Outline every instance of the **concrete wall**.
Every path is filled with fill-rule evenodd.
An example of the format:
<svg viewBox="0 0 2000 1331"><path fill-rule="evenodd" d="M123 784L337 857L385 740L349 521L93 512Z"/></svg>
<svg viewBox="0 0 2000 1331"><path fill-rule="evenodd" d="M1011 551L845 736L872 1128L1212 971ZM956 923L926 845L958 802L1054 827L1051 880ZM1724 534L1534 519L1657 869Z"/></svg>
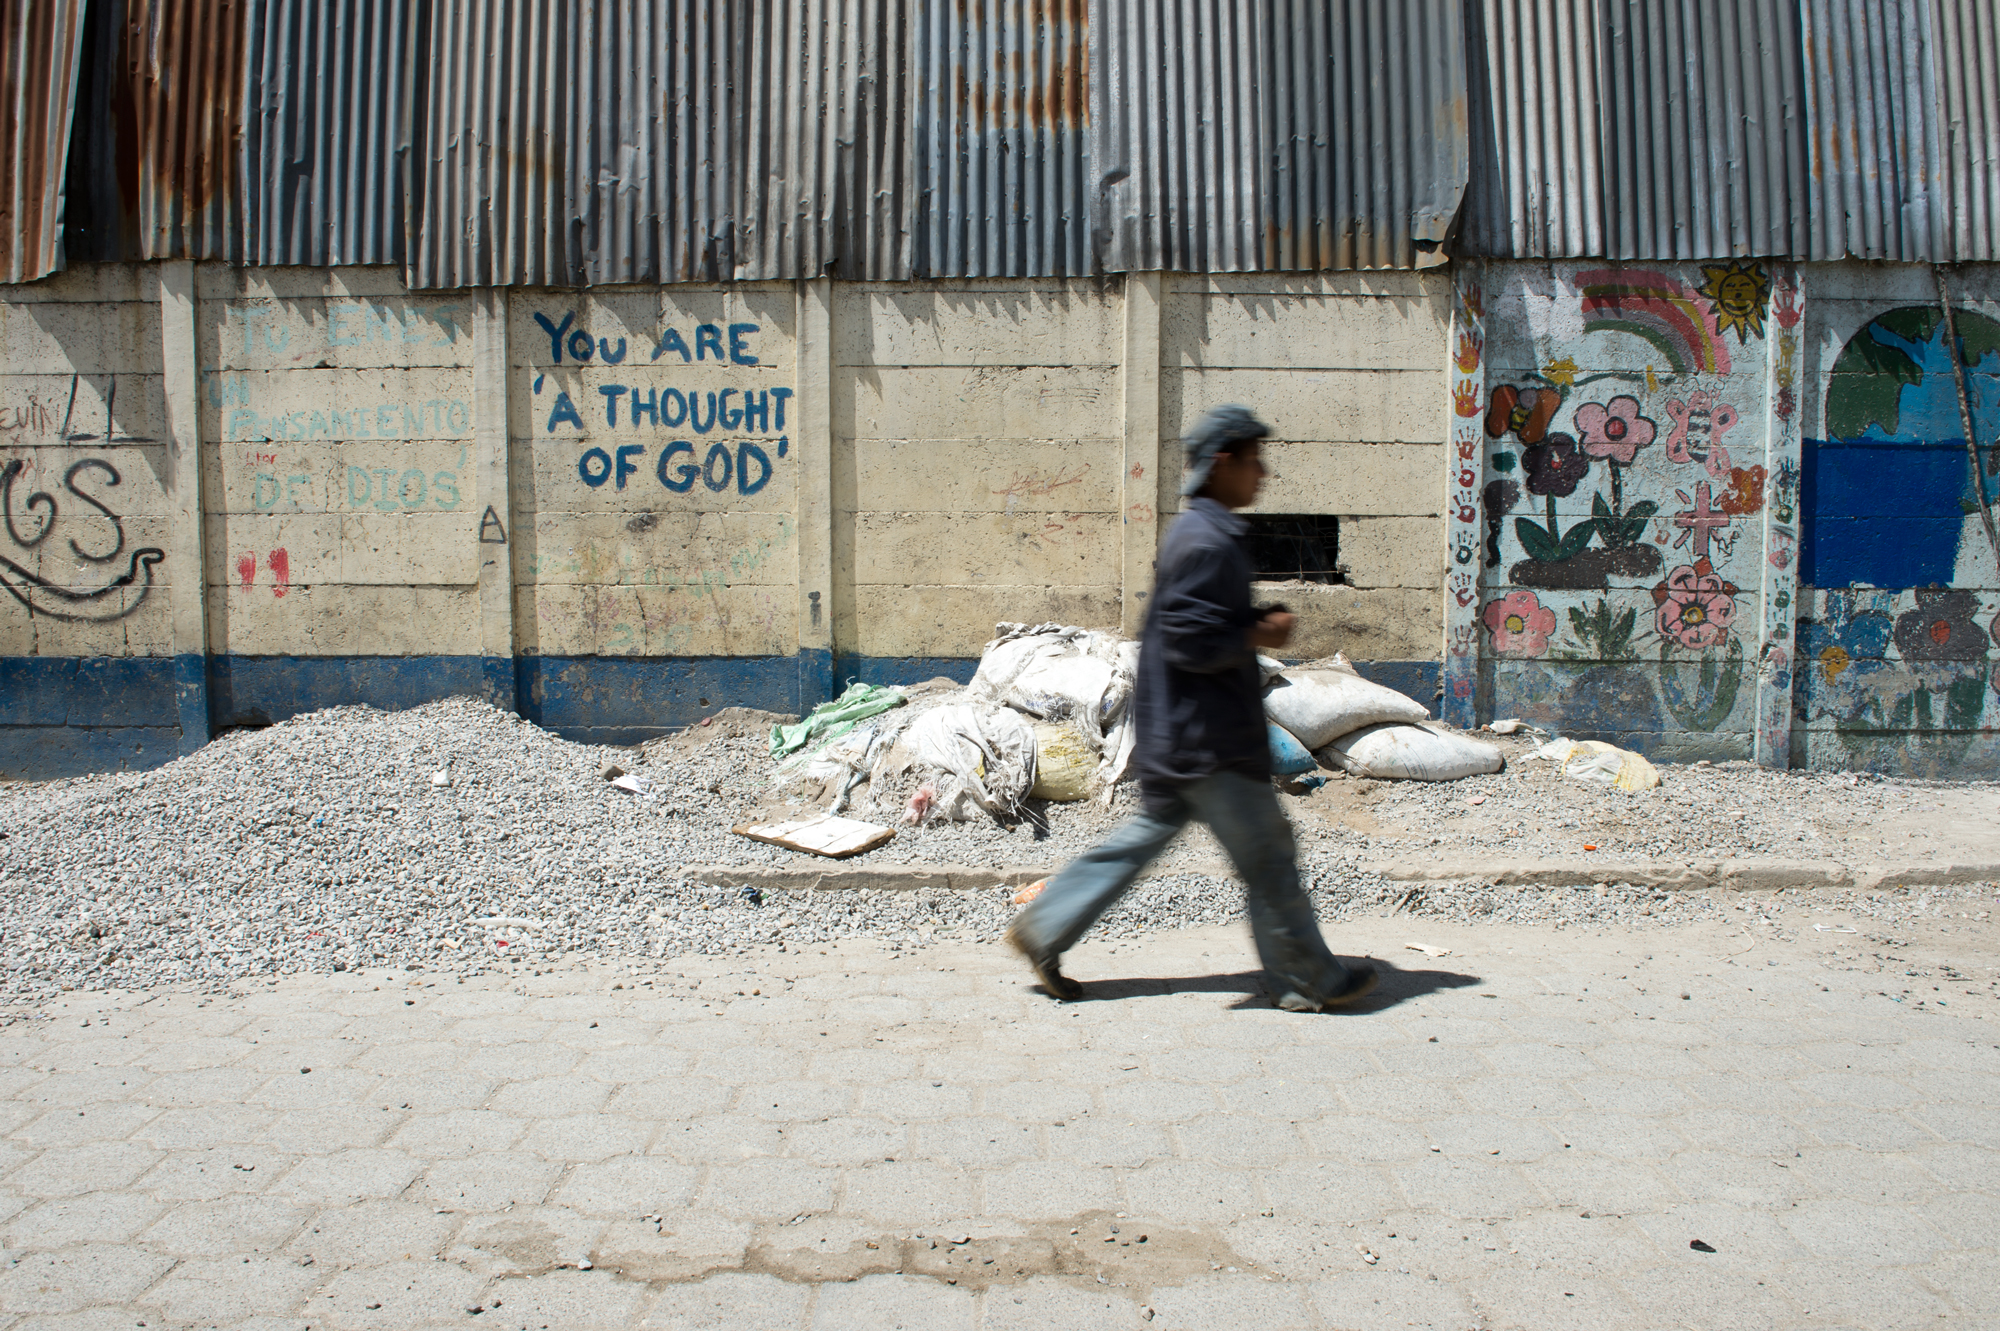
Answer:
<svg viewBox="0 0 2000 1331"><path fill-rule="evenodd" d="M1810 271L1804 328L1813 376L1804 393L1797 703L1793 761L1823 767L1860 767L1921 775L1993 774L2000 769L2000 672L1994 647L2000 609L2000 563L1979 502L2000 496L1995 447L2000 441L2000 275L1990 266L1947 270L1948 292L1964 354L1961 369L1986 475L1977 481L1969 459L1933 270L1856 264Z"/></svg>
<svg viewBox="0 0 2000 1331"><path fill-rule="evenodd" d="M567 733L623 742L678 727L727 702L795 711L853 680L967 677L998 619L1138 629L1160 531L1178 510L1179 436L1209 406L1243 401L1275 425L1263 511L1338 516L1344 582L1267 587L1302 612L1301 657L1339 650L1465 725L1508 714L1656 753L1932 773L1994 771L2000 566L1965 449L1930 269L1743 261L1718 265L1460 264L1450 273L1126 277L1101 281L745 284L566 292L409 293L392 271L83 266L1 299L0 775L20 776L159 762L226 727L347 701L392 706L474 691ZM2000 287L1991 268L1951 272L1978 437L2000 439Z"/></svg>
<svg viewBox="0 0 2000 1331"><path fill-rule="evenodd" d="M1413 692L1436 688L1443 343L1451 312L1445 277L1192 278L898 285L821 282L567 292L408 293L395 271L84 266L0 300L0 467L17 463L0 548L11 607L0 630L0 774L20 776L162 761L210 731L346 701L398 706L459 692L480 693L568 733L622 742L679 726L727 702L797 710L853 679L967 678L996 621L1016 618L1138 628L1162 519L1178 508L1179 431L1214 402L1245 401L1277 424L1270 511L1338 514L1353 586L1279 588L1307 617L1304 653L1342 649ZM177 458L199 454L201 486L172 484Z"/></svg>
<svg viewBox="0 0 2000 1331"><path fill-rule="evenodd" d="M160 763L177 753L179 725L174 688L174 581L188 562L175 559L176 514L187 475L172 447L163 370L162 292L158 273L129 267L81 269L14 291L0 307L0 485L5 521L0 531L0 577L9 595L0 606L0 772L79 770Z"/></svg>
<svg viewBox="0 0 2000 1331"><path fill-rule="evenodd" d="M1297 275L1267 274L1172 278L1162 331L1164 457L1177 461L1180 435L1213 406L1234 401L1249 405L1275 427L1263 453L1272 472L1256 511L1338 515L1343 585L1273 584L1264 594L1299 611L1302 629L1291 650L1303 658L1341 651L1374 664L1376 676L1431 703L1436 688L1441 625L1443 468L1449 386L1443 354L1451 319L1451 278L1434 272ZM1163 471L1165 510L1177 509L1177 465Z"/></svg>
<svg viewBox="0 0 2000 1331"><path fill-rule="evenodd" d="M1449 522L1453 562L1445 597L1447 699L1459 721L1518 715L1577 737L1600 737L1674 759L1750 757L1770 765L1855 766L1922 775L1991 774L2000 763L1992 658L2000 572L1965 442L1932 269L1854 264L1801 266L1742 261L1691 265L1498 264L1460 268L1453 340L1455 423ZM1997 492L1992 445L2000 436L2000 294L1990 267L1951 272L1975 434L1987 443L1985 493Z"/></svg>

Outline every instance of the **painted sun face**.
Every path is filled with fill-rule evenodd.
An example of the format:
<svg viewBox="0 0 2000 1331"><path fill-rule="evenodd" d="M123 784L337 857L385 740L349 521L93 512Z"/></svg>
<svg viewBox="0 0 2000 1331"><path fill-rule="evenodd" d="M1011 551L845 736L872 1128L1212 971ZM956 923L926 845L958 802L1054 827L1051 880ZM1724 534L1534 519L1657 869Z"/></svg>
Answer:
<svg viewBox="0 0 2000 1331"><path fill-rule="evenodd" d="M1698 290L1711 304L1717 336L1723 336L1733 328L1739 336L1739 343L1746 343L1749 335L1764 336L1765 305L1770 291L1770 278L1762 265L1753 261L1733 260L1723 264L1702 267L1707 280Z"/></svg>
<svg viewBox="0 0 2000 1331"><path fill-rule="evenodd" d="M1739 272L1731 274L1717 284L1716 305L1734 319L1746 319L1755 311L1760 299L1759 285L1754 277Z"/></svg>

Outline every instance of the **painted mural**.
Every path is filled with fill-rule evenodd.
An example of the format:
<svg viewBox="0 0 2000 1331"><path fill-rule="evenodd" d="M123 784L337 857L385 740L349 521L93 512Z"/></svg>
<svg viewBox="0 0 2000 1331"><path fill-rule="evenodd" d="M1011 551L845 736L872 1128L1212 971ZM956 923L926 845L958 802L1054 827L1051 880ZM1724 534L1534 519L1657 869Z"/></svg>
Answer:
<svg viewBox="0 0 2000 1331"><path fill-rule="evenodd" d="M1851 766L1921 775L1990 774L2000 756L1993 732L2000 724L2000 550L1991 512L2000 428L2000 326L1984 291L1953 292L1951 323L1956 333L1957 369L1943 305L1912 290L1915 299L1841 302L1851 313L1824 328L1826 346L1839 349L1825 378L1819 434L1805 444L1801 580L1809 591L1802 605L1797 713L1804 760L1818 766ZM1978 450L1966 446L1968 417Z"/></svg>
<svg viewBox="0 0 2000 1331"><path fill-rule="evenodd" d="M1761 756L1760 689L1790 686L1789 616L1764 613L1768 599L1791 596L1790 528L1800 475L1786 442L1795 426L1796 328L1803 308L1795 280L1781 265L1732 261L1679 268L1566 265L1468 269L1461 307L1480 306L1480 333L1467 330L1457 352L1457 485L1477 480L1477 515L1461 510L1458 520L1475 524L1477 613L1468 627L1477 647L1478 713L1519 716L1579 738L1606 738L1671 758ZM1779 747L1789 708L1778 706Z"/></svg>

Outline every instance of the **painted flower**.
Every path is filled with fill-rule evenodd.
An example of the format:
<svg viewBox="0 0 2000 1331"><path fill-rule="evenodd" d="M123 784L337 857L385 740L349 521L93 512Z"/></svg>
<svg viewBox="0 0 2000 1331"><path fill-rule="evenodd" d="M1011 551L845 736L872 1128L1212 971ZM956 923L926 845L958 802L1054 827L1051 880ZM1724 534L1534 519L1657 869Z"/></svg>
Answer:
<svg viewBox="0 0 2000 1331"><path fill-rule="evenodd" d="M1797 628L1801 660L1816 667L1821 688L1810 688L1805 695L1810 718L1831 714L1846 716L1869 690L1867 681L1891 668L1885 658L1893 626L1887 610L1894 594L1870 590L1833 589L1824 593L1824 607L1815 618L1802 618Z"/></svg>
<svg viewBox="0 0 2000 1331"><path fill-rule="evenodd" d="M1533 388L1519 389L1512 386L1502 386L1494 391L1484 424L1489 437L1498 438L1511 432L1524 444L1536 444L1543 438L1561 403L1561 395L1554 390Z"/></svg>
<svg viewBox="0 0 2000 1331"><path fill-rule="evenodd" d="M1635 397L1620 394L1604 404L1587 403L1578 407L1575 414L1575 424L1582 437L1583 449L1592 456L1610 459L1620 465L1630 466L1638 449L1652 442L1657 432L1656 422L1640 414L1640 404Z"/></svg>
<svg viewBox="0 0 2000 1331"><path fill-rule="evenodd" d="M1556 616L1552 609L1542 606L1533 591L1515 590L1498 600L1487 603L1483 611L1483 621L1491 634L1494 651L1503 655L1532 658L1542 656L1547 650L1549 637L1556 629Z"/></svg>
<svg viewBox="0 0 2000 1331"><path fill-rule="evenodd" d="M1740 419L1735 409L1719 401L1715 394L1703 390L1692 393L1685 404L1678 399L1668 399L1666 409L1675 424L1665 444L1668 459L1677 463L1697 462L1703 464L1713 477L1723 477L1731 468L1730 455L1722 444L1723 435Z"/></svg>
<svg viewBox="0 0 2000 1331"><path fill-rule="evenodd" d="M1552 383L1566 387L1573 385L1579 368L1574 359L1569 356L1550 362L1545 368L1545 377Z"/></svg>
<svg viewBox="0 0 2000 1331"><path fill-rule="evenodd" d="M1977 593L1933 587L1915 589L1916 607L1896 616L1893 638L1905 663L1986 660L1987 634L1973 621L1980 608Z"/></svg>
<svg viewBox="0 0 2000 1331"><path fill-rule="evenodd" d="M1658 633L1687 648L1698 649L1717 645L1725 639L1735 614L1734 598L1740 589L1715 574L1711 562L1705 558L1673 570L1664 581L1653 588Z"/></svg>
<svg viewBox="0 0 2000 1331"><path fill-rule="evenodd" d="M1573 437L1559 433L1526 449L1521 460L1530 493L1549 496L1569 496L1589 471L1590 462Z"/></svg>
<svg viewBox="0 0 2000 1331"><path fill-rule="evenodd" d="M1719 499L1719 511L1730 516L1749 516L1758 512L1763 508L1766 470L1761 464L1747 468L1732 468L1729 474L1729 485Z"/></svg>

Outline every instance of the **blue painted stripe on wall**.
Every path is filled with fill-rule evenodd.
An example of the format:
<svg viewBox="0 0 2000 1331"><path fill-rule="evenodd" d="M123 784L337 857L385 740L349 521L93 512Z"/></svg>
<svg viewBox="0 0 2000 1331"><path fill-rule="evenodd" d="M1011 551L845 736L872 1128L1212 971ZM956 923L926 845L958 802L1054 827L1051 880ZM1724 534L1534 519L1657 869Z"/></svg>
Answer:
<svg viewBox="0 0 2000 1331"><path fill-rule="evenodd" d="M218 656L209 661L209 684L212 724L216 728L274 723L300 713L335 706L366 703L390 711L461 694L486 695L482 658L471 656L377 657L274 657Z"/></svg>
<svg viewBox="0 0 2000 1331"><path fill-rule="evenodd" d="M511 695L525 718L574 740L627 745L682 729L724 705L796 714L856 680L873 684L916 684L939 676L968 681L978 662L967 658L877 658L809 652L789 657L643 659L595 657L523 657L506 664L471 656L387 657L216 657L206 673L213 729L268 724L320 708L363 703L391 711L465 693L504 704ZM174 658L19 658L0 658L0 777L38 779L95 771L158 765L175 757L181 736ZM1440 679L1437 662L1373 662L1359 665L1364 674L1432 705Z"/></svg>
<svg viewBox="0 0 2000 1331"><path fill-rule="evenodd" d="M0 726L0 780L49 780L109 771L149 769L178 758L179 727L109 727L59 726Z"/></svg>
<svg viewBox="0 0 2000 1331"><path fill-rule="evenodd" d="M523 657L518 660L520 710L527 719L570 738L598 743L631 744L681 729L722 706L741 706L786 713L800 711L801 679L817 680L822 673L808 656L739 658L685 658Z"/></svg>
<svg viewBox="0 0 2000 1331"><path fill-rule="evenodd" d="M0 657L0 727L93 726L178 727L173 658L85 657Z"/></svg>

